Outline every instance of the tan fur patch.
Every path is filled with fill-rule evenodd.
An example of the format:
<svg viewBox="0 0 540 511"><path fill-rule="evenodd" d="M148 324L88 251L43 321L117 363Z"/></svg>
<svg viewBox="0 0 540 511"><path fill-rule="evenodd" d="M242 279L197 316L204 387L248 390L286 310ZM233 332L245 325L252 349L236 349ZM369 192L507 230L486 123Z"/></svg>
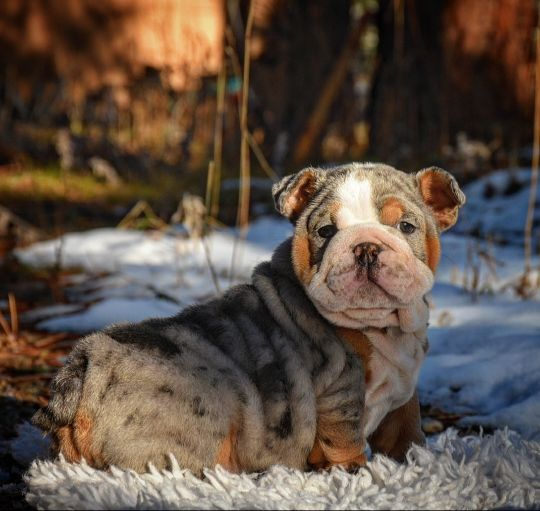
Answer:
<svg viewBox="0 0 540 511"><path fill-rule="evenodd" d="M68 462L78 462L81 460L81 456L77 448L76 448L73 431L73 427L70 425L66 426L63 426L57 429L55 433L57 446L56 447L59 453L63 454L63 455Z"/></svg>
<svg viewBox="0 0 540 511"><path fill-rule="evenodd" d="M361 331L347 328L339 327L337 330L341 338L345 340L362 360L364 366L366 385L371 379L371 373L369 361L373 351L369 339Z"/></svg>
<svg viewBox="0 0 540 511"><path fill-rule="evenodd" d="M316 438L314 445L308 457L308 463L313 466L323 468L326 462L327 462L326 457L322 448L320 440Z"/></svg>
<svg viewBox="0 0 540 511"><path fill-rule="evenodd" d="M426 171L420 176L419 181L420 190L425 203L432 209L435 218L441 230L445 230L454 225L457 219L458 211L458 206L454 197L448 184L448 179L443 175L434 171Z"/></svg>
<svg viewBox="0 0 540 511"><path fill-rule="evenodd" d="M347 434L345 430L338 425L330 423L323 418L319 418L317 430L317 436L313 447L308 457L308 463L312 466L319 469L327 469L333 466L340 465L347 469L357 467L365 464L367 460L365 454L365 446L355 444L347 439Z"/></svg>
<svg viewBox="0 0 540 511"><path fill-rule="evenodd" d="M390 412L382 421L378 427L368 439L371 447L374 453L382 453L399 461L404 461L406 453L412 443L423 444L425 440L421 427L420 411L418 399L416 391L412 398L406 403L400 407Z"/></svg>
<svg viewBox="0 0 540 511"><path fill-rule="evenodd" d="M83 457L90 465L101 469L105 464L101 453L96 452L92 444L92 435L93 423L88 413L83 410L79 410L76 415L73 424L58 428L55 433L56 439L56 448L58 452L63 454L67 461L72 462L80 462Z"/></svg>
<svg viewBox="0 0 540 511"><path fill-rule="evenodd" d="M73 433L75 444L80 454L90 465L94 466L101 465L103 461L101 455L96 452L92 444L92 436L93 422L89 415L86 411L79 409L75 417Z"/></svg>
<svg viewBox="0 0 540 511"><path fill-rule="evenodd" d="M439 237L435 236L431 236L427 233L425 241L425 245L427 258L427 265L434 274L440 261L441 250Z"/></svg>
<svg viewBox="0 0 540 511"><path fill-rule="evenodd" d="M305 284L309 284L313 276L313 269L311 263L311 255L309 239L306 235L294 235L292 243L292 260L294 269L296 274Z"/></svg>
<svg viewBox="0 0 540 511"><path fill-rule="evenodd" d="M236 473L240 471L240 465L237 456L237 438L238 432L237 427L233 424L230 429L229 433L226 437L221 445L216 458L216 465L220 465L228 471Z"/></svg>
<svg viewBox="0 0 540 511"><path fill-rule="evenodd" d="M403 215L405 210L402 204L396 197L391 197L386 200L382 208L381 213L381 222L386 225L395 225L399 222Z"/></svg>
<svg viewBox="0 0 540 511"><path fill-rule="evenodd" d="M307 204L308 201L315 191L315 181L316 177L314 172L306 172L305 175L300 178L295 188L291 193L286 202L284 208L284 214L291 219L297 218Z"/></svg>
<svg viewBox="0 0 540 511"><path fill-rule="evenodd" d="M365 446L356 444L351 441L347 438L347 432L340 425L335 423L324 417L319 417L317 427L317 436L313 447L308 457L308 463L316 468L325 469L338 465L348 469L365 464L367 460L365 454Z"/></svg>
<svg viewBox="0 0 540 511"><path fill-rule="evenodd" d="M329 203L326 209L330 216L331 221L335 224L337 220L337 217L342 206L342 204L338 201L333 202Z"/></svg>

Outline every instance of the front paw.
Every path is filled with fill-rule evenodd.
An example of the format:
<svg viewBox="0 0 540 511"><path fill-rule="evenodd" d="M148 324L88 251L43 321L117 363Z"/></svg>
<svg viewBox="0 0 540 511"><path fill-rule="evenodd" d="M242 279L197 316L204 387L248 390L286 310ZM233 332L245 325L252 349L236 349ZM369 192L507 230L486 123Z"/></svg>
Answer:
<svg viewBox="0 0 540 511"><path fill-rule="evenodd" d="M327 471L334 467L340 467L344 470L353 473L357 472L359 468L365 466L367 462L367 458L365 454L360 454L353 458L345 461L337 461L330 460L325 458L316 460L310 460L310 465L313 469L318 470L323 470Z"/></svg>
<svg viewBox="0 0 540 511"><path fill-rule="evenodd" d="M356 473L360 468L365 466L367 462L367 458L365 454L362 454L351 460L344 462L336 463L331 466L339 466L349 473Z"/></svg>

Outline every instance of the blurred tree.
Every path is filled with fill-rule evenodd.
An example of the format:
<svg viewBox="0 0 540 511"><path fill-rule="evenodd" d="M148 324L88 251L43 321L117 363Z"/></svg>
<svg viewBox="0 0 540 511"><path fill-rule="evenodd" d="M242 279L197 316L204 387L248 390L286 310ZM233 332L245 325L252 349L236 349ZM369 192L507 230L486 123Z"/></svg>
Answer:
<svg viewBox="0 0 540 511"><path fill-rule="evenodd" d="M535 0L380 0L378 19L379 41L379 64L372 89L371 118L371 148L376 157L401 165L426 164L426 159L440 160L441 148L455 145L458 135L480 140L493 152L500 146L515 148L531 144L534 85L533 75L534 53L533 37L537 14Z"/></svg>
<svg viewBox="0 0 540 511"><path fill-rule="evenodd" d="M337 59L346 45L351 26L351 0L254 0L254 22L251 52L252 63L251 84L252 99L251 114L254 126L260 126L263 146L272 165L279 173L285 170L285 165L289 163L299 137L306 129L308 120L320 98L327 79L332 72ZM228 0L228 12L239 50L243 43L243 22L246 18L248 1Z"/></svg>
<svg viewBox="0 0 540 511"><path fill-rule="evenodd" d="M212 140L212 100L204 97L204 86L222 67L225 24L224 0L63 0L0 0L0 162L13 159L11 148L42 162L53 163L57 156L53 146L54 129L69 126L72 133L90 139L102 138L126 151L149 152L168 163L184 160L205 159L204 151L194 152L190 144L195 137L199 147L206 147ZM152 166L141 159L142 166L150 172ZM99 153L108 160L112 155ZM80 145L88 145L84 139Z"/></svg>

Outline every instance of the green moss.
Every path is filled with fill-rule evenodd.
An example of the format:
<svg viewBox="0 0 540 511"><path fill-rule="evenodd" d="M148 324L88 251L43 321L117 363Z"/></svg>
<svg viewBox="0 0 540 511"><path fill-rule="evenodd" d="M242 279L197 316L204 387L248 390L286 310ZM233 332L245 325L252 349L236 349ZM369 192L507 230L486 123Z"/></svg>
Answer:
<svg viewBox="0 0 540 511"><path fill-rule="evenodd" d="M194 185L192 176L180 176L169 174L157 173L151 183L133 182L125 182L118 186L111 186L97 179L89 173L73 171L64 171L57 166L40 167L36 166L29 166L5 172L0 178L0 201L10 202L12 200L44 200L72 202L98 202L112 204L125 204L139 199L143 199L151 201L166 198L180 197L183 191Z"/></svg>

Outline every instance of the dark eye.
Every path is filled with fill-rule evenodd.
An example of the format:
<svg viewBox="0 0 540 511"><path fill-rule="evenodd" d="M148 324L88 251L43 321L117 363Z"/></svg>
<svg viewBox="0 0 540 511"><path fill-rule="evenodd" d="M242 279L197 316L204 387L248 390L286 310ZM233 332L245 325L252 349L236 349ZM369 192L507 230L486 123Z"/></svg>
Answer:
<svg viewBox="0 0 540 511"><path fill-rule="evenodd" d="M332 225L334 224L329 224L319 228L317 232L320 237L325 238L330 238L336 234L337 230L336 226Z"/></svg>
<svg viewBox="0 0 540 511"><path fill-rule="evenodd" d="M398 224L398 226L399 230L405 234L411 234L416 231L416 227L415 226L407 222L403 221Z"/></svg>

